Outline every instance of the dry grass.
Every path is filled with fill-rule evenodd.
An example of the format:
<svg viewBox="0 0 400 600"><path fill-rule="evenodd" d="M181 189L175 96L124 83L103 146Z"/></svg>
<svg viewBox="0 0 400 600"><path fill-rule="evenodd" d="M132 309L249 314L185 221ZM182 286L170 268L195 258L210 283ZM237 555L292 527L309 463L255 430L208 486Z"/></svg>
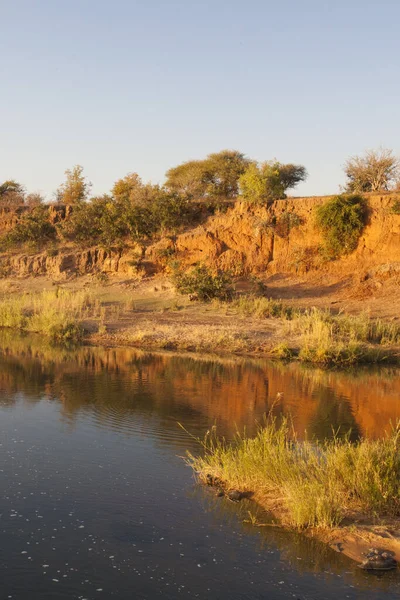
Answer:
<svg viewBox="0 0 400 600"><path fill-rule="evenodd" d="M199 325L194 324L182 325L177 323L155 324L149 321L142 322L136 327L125 330L117 339L123 342L145 347L196 351L201 352L212 352L216 351L227 352L250 352L253 346L252 341L245 333L237 330L235 326Z"/></svg>
<svg viewBox="0 0 400 600"><path fill-rule="evenodd" d="M83 320L96 311L97 304L88 292L84 291L72 292L60 289L55 289L42 292L2 298L0 302L0 327L11 328L43 334L56 341L79 341L84 333L81 324Z"/></svg>
<svg viewBox="0 0 400 600"><path fill-rule="evenodd" d="M232 444L218 438L215 429L208 432L204 440L199 440L203 450L201 456L193 456L189 452L187 462L204 482L208 474L222 479L228 487L254 492L256 500L266 508L274 510L287 525L297 528L318 527L335 527L345 519L361 513L373 517L398 517L400 513L400 431L399 426L384 438L376 441L364 439L354 444L347 439L336 439L322 443L309 441L298 442L294 432L286 420L279 427L274 420L268 420L253 439L238 434Z"/></svg>
<svg viewBox="0 0 400 600"><path fill-rule="evenodd" d="M327 310L314 309L295 314L292 319L286 323L284 328L285 336L290 338L297 337L299 359L305 362L324 364L335 364L339 365L361 363L372 363L386 361L397 361L399 356L388 348L400 343L400 325L395 322L388 322L378 319L371 319L366 313L354 316L341 314L333 315Z"/></svg>

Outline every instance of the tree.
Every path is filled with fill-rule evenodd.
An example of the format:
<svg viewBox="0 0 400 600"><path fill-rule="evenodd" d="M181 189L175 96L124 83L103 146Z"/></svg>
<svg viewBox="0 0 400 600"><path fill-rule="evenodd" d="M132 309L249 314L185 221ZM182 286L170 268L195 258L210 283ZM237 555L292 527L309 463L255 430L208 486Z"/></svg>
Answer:
<svg viewBox="0 0 400 600"><path fill-rule="evenodd" d="M225 198L234 198L238 196L239 188L239 180L248 167L251 161L245 157L243 153L233 150L223 150L222 152L210 154L205 161L205 171L208 176L207 186L206 190L208 195L213 196L219 196Z"/></svg>
<svg viewBox="0 0 400 600"><path fill-rule="evenodd" d="M286 190L295 187L299 182L307 180L307 172L304 166L292 164L282 164L275 160L259 164L253 161L240 178L239 183L242 194L245 199L255 201L271 201L286 198Z"/></svg>
<svg viewBox="0 0 400 600"><path fill-rule="evenodd" d="M169 190L196 198L214 197L233 198L238 195L238 184L240 176L245 172L250 162L243 154L235 150L222 150L221 152L209 154L205 160L196 160L188 161L169 170L166 174L166 186Z"/></svg>
<svg viewBox="0 0 400 600"><path fill-rule="evenodd" d="M111 191L114 199L120 203L140 205L149 203L160 190L160 186L151 184L151 183L144 184L137 173L129 173L123 178L116 181Z"/></svg>
<svg viewBox="0 0 400 600"><path fill-rule="evenodd" d="M66 204L77 204L85 201L88 197L90 189L92 185L83 174L83 166L77 165L70 170L65 170L66 179L65 183L61 185L56 194L58 200Z"/></svg>
<svg viewBox="0 0 400 600"><path fill-rule="evenodd" d="M368 150L364 156L355 156L348 159L345 164L344 170L348 180L346 186L346 191L353 193L388 191L395 186L400 177L400 159L394 155L392 150L381 148L377 150Z"/></svg>
<svg viewBox="0 0 400 600"><path fill-rule="evenodd" d="M25 204L30 207L33 207L38 206L44 203L45 199L44 198L41 194L37 192L33 192L28 194L25 199Z"/></svg>
<svg viewBox="0 0 400 600"><path fill-rule="evenodd" d="M166 187L171 191L190 196L196 198L200 198L204 196L206 192L209 179L209 175L207 171L205 161L193 160L181 164L168 170L166 174Z"/></svg>
<svg viewBox="0 0 400 600"><path fill-rule="evenodd" d="M114 198L119 201L132 201L135 194L139 189L143 187L143 184L141 179L137 173L131 172L126 175L125 177L120 179L115 182L111 192Z"/></svg>
<svg viewBox="0 0 400 600"><path fill-rule="evenodd" d="M23 185L19 183L14 180L8 180L0 184L0 202L2 206L6 206L15 207L24 204L25 198L25 190Z"/></svg>

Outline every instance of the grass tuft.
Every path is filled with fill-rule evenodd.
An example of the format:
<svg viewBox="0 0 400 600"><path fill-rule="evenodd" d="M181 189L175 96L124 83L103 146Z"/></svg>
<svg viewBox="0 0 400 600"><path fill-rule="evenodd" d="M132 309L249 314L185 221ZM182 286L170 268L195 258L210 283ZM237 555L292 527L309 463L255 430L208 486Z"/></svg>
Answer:
<svg viewBox="0 0 400 600"><path fill-rule="evenodd" d="M218 437L215 428L206 433L204 440L199 440L204 450L200 456L188 455L187 461L197 474L200 480L205 480L208 473L222 479L228 487L254 492L256 500L267 509L272 509L288 525L295 528L319 527L328 528L337 526L346 518L351 518L358 514L382 517L400 516L400 426L396 427L384 439L374 440L362 439L356 443L351 443L348 438L328 440L324 442L298 441L295 432L286 419L278 426L274 419L268 419L253 439L238 434L233 442L229 443Z"/></svg>

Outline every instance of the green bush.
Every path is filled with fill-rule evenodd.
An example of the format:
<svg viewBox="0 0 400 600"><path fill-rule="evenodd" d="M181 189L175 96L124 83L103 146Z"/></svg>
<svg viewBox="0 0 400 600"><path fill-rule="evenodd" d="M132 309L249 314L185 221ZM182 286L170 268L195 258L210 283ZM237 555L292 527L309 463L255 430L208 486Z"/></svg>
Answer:
<svg viewBox="0 0 400 600"><path fill-rule="evenodd" d="M396 199L393 204L391 208L391 211L393 214L400 215L400 200L398 199Z"/></svg>
<svg viewBox="0 0 400 600"><path fill-rule="evenodd" d="M219 271L214 275L206 265L197 265L191 270L185 273L176 268L173 279L178 292L185 295L190 295L193 299L208 302L215 298L225 301L231 300L233 291L231 276L225 272Z"/></svg>
<svg viewBox="0 0 400 600"><path fill-rule="evenodd" d="M332 260L352 252L356 249L360 236L365 226L367 209L365 201L361 196L355 195L338 195L317 208L316 213L316 222L317 226L324 234L324 240L323 253L330 260Z"/></svg>
<svg viewBox="0 0 400 600"><path fill-rule="evenodd" d="M49 220L49 211L47 207L39 205L34 207L32 210L23 213L21 217L12 230L5 235L2 240L2 246L6 248L25 243L40 246L52 241L56 238L56 230L53 224Z"/></svg>

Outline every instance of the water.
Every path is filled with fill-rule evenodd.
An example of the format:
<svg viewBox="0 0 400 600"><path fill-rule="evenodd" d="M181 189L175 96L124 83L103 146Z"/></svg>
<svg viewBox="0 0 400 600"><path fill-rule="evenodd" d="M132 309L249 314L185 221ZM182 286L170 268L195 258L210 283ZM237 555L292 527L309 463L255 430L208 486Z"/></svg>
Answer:
<svg viewBox="0 0 400 600"><path fill-rule="evenodd" d="M396 572L377 577L359 570L353 562L317 542L274 528L256 529L243 522L249 509L256 513L256 506L246 501L236 505L197 485L182 458L186 449L197 451L196 443L176 424L181 421L192 434L201 435L215 422L223 435L232 436L236 427L250 431L275 402L278 391L284 393L274 408L277 414L290 414L300 434L322 437L351 430L353 435L379 436L390 421L400 417L400 380L395 370L334 373L260 361L208 359L144 353L129 349L82 348L75 352L49 348L37 340L2 334L0 344L0 600L109 599L130 600L190 598L227 600L252 599L378 599L399 597L400 575Z"/></svg>

